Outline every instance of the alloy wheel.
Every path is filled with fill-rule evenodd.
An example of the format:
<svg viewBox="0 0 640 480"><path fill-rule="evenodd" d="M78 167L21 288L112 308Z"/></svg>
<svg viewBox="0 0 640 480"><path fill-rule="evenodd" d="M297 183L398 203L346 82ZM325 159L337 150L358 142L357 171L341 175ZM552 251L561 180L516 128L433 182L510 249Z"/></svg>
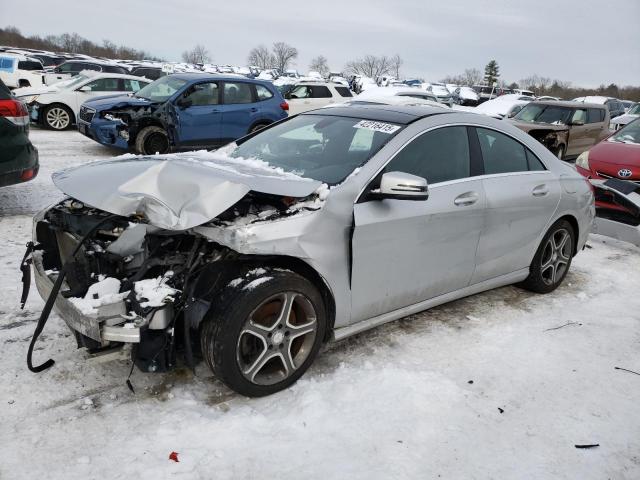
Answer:
<svg viewBox="0 0 640 480"><path fill-rule="evenodd" d="M237 349L237 362L244 378L256 385L271 385L281 382L293 374L307 359L313 347L318 327L316 312L310 300L300 293L287 291L268 298L261 303L246 319L238 338Z"/></svg>
<svg viewBox="0 0 640 480"><path fill-rule="evenodd" d="M553 285L562 279L568 267L571 258L572 248L571 236L567 230L563 228L556 231L550 236L545 245L541 259L541 267L540 271L544 283L548 285Z"/></svg>
<svg viewBox="0 0 640 480"><path fill-rule="evenodd" d="M70 122L70 117L68 113L64 108L58 107L49 108L46 114L46 120L48 125L52 128L58 130L64 130L69 126Z"/></svg>

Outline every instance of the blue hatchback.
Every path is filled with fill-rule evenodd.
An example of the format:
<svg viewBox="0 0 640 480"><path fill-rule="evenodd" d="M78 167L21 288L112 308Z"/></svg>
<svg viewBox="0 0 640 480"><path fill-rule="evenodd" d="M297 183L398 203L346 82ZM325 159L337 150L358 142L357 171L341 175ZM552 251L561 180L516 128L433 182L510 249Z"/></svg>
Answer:
<svg viewBox="0 0 640 480"><path fill-rule="evenodd" d="M237 77L194 73L190 74L175 74L163 77L148 85L134 94L105 97L88 101L81 106L77 123L81 133L106 146L135 151L144 154L165 153L171 151L200 148L215 148L264 127L269 124L287 117L288 105L277 89L269 82Z"/></svg>

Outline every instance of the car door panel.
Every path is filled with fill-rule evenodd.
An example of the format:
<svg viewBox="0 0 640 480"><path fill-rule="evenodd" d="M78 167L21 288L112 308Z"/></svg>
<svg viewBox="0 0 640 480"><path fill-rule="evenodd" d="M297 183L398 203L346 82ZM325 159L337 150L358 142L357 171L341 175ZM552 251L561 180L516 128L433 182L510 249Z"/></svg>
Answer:
<svg viewBox="0 0 640 480"><path fill-rule="evenodd" d="M253 123L259 119L260 113L260 108L254 97L253 90L249 84L245 82L225 82L223 89L223 104L221 105L222 115L220 134L221 139L230 140L234 140L247 134L250 127Z"/></svg>
<svg viewBox="0 0 640 480"><path fill-rule="evenodd" d="M181 146L214 144L219 141L222 117L222 111L220 103L220 95L218 82L204 82L187 88L187 96L181 95L177 101L190 102L181 106L176 103L175 112L178 123L178 142Z"/></svg>
<svg viewBox="0 0 640 480"><path fill-rule="evenodd" d="M486 196L486 223L478 247L476 261L476 269L471 283L476 283L513 272L529 266L533 254L537 248L540 235L546 228L560 200L561 187L555 175L547 170L542 172L523 172L486 177L482 180Z"/></svg>
<svg viewBox="0 0 640 480"><path fill-rule="evenodd" d="M485 196L481 179L467 179L431 186L427 201L412 201L387 199L356 204L354 210L352 290L352 321L358 321L368 318L466 287L469 283L474 271L476 250L484 223Z"/></svg>

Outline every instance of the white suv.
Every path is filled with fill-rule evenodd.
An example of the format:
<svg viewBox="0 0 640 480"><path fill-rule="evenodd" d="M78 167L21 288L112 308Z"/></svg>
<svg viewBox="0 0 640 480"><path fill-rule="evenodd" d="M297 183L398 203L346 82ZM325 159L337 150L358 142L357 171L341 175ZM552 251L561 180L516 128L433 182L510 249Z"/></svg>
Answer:
<svg viewBox="0 0 640 480"><path fill-rule="evenodd" d="M351 99L353 96L348 87L333 83L307 81L297 83L285 96L286 100L289 105L289 115L293 115L307 111L323 107L332 103L341 103Z"/></svg>
<svg viewBox="0 0 640 480"><path fill-rule="evenodd" d="M117 95L125 93L133 93L152 82L145 78L134 76L109 73L99 73L91 71L84 71L70 79L59 82L53 85L36 88L21 88L14 91L15 96L28 105L31 120L53 130L63 130L72 126L76 121L81 105L88 100L101 96Z"/></svg>
<svg viewBox="0 0 640 480"><path fill-rule="evenodd" d="M0 52L0 79L4 82L6 86L12 89L21 87L40 86L44 84L44 75L42 62L37 58L19 54Z"/></svg>

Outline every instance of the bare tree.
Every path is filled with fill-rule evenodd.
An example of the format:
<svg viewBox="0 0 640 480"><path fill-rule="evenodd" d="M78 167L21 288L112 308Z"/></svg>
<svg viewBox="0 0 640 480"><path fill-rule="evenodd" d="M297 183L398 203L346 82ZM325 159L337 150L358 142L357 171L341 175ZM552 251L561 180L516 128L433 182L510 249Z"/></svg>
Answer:
<svg viewBox="0 0 640 480"><path fill-rule="evenodd" d="M209 52L202 44L197 44L192 50L183 52L182 55L183 62L195 64L200 63L202 64L211 62L211 57Z"/></svg>
<svg viewBox="0 0 640 480"><path fill-rule="evenodd" d="M547 77L543 77L536 74L534 74L522 79L518 82L521 87L527 89L534 91L536 94L541 95L547 92L548 88L553 84L553 80Z"/></svg>
<svg viewBox="0 0 640 480"><path fill-rule="evenodd" d="M466 79L464 75L449 75L444 77L439 81L442 83L449 84L462 85L466 85Z"/></svg>
<svg viewBox="0 0 640 480"><path fill-rule="evenodd" d="M390 73L391 66L389 58L385 56L365 55L363 58L348 62L345 69L350 73L363 75L375 79L379 76Z"/></svg>
<svg viewBox="0 0 640 480"><path fill-rule="evenodd" d="M279 72L283 73L294 59L298 57L298 52L296 48L289 45L283 42L275 42L272 48L274 60L274 68L278 69Z"/></svg>
<svg viewBox="0 0 640 480"><path fill-rule="evenodd" d="M322 55L320 55L311 60L309 67L310 71L316 71L320 73L323 77L327 77L330 72L330 70L328 66L328 62L327 58Z"/></svg>
<svg viewBox="0 0 640 480"><path fill-rule="evenodd" d="M273 68L275 61L274 57L269 51L267 47L263 45L259 45L250 51L247 60L249 65L258 67L263 70Z"/></svg>
<svg viewBox="0 0 640 480"><path fill-rule="evenodd" d="M400 69L404 63L402 59L399 54L395 54L389 59L391 73L393 74L396 79L400 79Z"/></svg>
<svg viewBox="0 0 640 480"><path fill-rule="evenodd" d="M465 70L463 74L464 80L463 84L471 86L480 84L483 79L483 74L479 69L475 68L470 68Z"/></svg>

